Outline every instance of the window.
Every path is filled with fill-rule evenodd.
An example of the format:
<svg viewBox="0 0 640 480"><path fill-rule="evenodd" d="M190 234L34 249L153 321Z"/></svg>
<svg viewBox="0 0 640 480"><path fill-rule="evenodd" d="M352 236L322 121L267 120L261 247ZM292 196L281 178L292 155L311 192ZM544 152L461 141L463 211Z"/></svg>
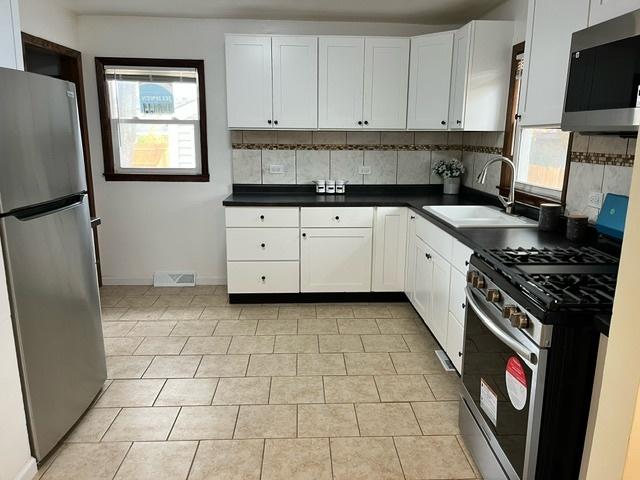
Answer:
<svg viewBox="0 0 640 480"><path fill-rule="evenodd" d="M517 171L516 178L516 184L519 189L529 192L549 197L560 198L564 182L570 133L556 128L520 128L518 147L516 158Z"/></svg>
<svg viewBox="0 0 640 480"><path fill-rule="evenodd" d="M566 167L571 134L554 127L522 127L519 123L518 107L524 63L524 42L513 46L511 75L505 129L505 139L503 154L514 161L516 165L516 201L537 205L550 199L562 200L565 180L567 172ZM506 194L510 185L511 171L503 166L500 189L502 194Z"/></svg>
<svg viewBox="0 0 640 480"><path fill-rule="evenodd" d="M209 181L208 171L203 61L188 60L166 60L111 58L96 58L96 66L100 107L106 180L189 181Z"/></svg>

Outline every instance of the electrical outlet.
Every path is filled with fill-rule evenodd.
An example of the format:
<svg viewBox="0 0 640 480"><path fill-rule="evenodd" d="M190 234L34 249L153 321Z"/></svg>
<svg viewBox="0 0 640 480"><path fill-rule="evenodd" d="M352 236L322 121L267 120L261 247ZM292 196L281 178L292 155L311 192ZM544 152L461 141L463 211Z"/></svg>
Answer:
<svg viewBox="0 0 640 480"><path fill-rule="evenodd" d="M591 207L599 209L602 207L603 197L603 193L601 192L590 192L588 198L588 205Z"/></svg>
<svg viewBox="0 0 640 480"><path fill-rule="evenodd" d="M371 166L360 166L358 170L359 174L366 175L372 174L371 173Z"/></svg>
<svg viewBox="0 0 640 480"><path fill-rule="evenodd" d="M285 173L285 169L283 165L276 165L272 164L270 165L269 166L269 170L270 174L283 174Z"/></svg>

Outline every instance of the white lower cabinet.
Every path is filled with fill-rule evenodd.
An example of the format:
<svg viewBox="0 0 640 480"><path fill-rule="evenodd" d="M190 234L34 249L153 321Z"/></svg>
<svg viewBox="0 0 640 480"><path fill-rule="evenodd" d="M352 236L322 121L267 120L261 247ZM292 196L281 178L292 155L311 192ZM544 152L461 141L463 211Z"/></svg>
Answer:
<svg viewBox="0 0 640 480"><path fill-rule="evenodd" d="M300 275L302 292L363 292L371 290L372 228L301 228L301 270Z"/></svg>
<svg viewBox="0 0 640 480"><path fill-rule="evenodd" d="M399 292L404 291L406 254L407 228L407 207L376 207L373 241L373 270L372 291L384 292L382 291Z"/></svg>
<svg viewBox="0 0 640 480"><path fill-rule="evenodd" d="M410 213L408 218L406 231L407 239L406 259L405 270L405 286L404 290L405 294L411 303L413 304L415 300L415 285L416 257L415 253L416 243L416 216L414 213Z"/></svg>
<svg viewBox="0 0 640 480"><path fill-rule="evenodd" d="M441 345L445 344L447 336L448 321L451 267L448 261L433 251L431 261L433 266L432 313L431 325L432 332Z"/></svg>
<svg viewBox="0 0 640 480"><path fill-rule="evenodd" d="M431 321L431 311L433 275L433 268L430 257L430 249L417 235L415 239L413 260L415 267L414 281L413 304L417 311L428 326Z"/></svg>
<svg viewBox="0 0 640 480"><path fill-rule="evenodd" d="M457 321L455 317L450 312L448 319L448 325L445 350L457 371L461 373L462 363L462 357L464 338L464 325Z"/></svg>
<svg viewBox="0 0 640 480"><path fill-rule="evenodd" d="M254 262L244 261L240 262L228 262L227 272L228 278L228 289L229 293L295 293L299 291L299 262L295 261L258 261Z"/></svg>

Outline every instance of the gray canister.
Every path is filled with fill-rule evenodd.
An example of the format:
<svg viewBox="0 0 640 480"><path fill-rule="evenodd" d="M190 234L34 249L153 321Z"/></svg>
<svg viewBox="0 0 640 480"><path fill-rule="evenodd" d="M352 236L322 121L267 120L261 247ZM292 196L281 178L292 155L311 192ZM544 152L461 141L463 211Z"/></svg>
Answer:
<svg viewBox="0 0 640 480"><path fill-rule="evenodd" d="M566 238L572 242L581 243L586 239L588 227L588 217L585 215L567 215L567 223Z"/></svg>
<svg viewBox="0 0 640 480"><path fill-rule="evenodd" d="M559 230L560 226L562 210L562 205L554 203L541 203L540 207L538 229L541 231L547 231L547 232Z"/></svg>

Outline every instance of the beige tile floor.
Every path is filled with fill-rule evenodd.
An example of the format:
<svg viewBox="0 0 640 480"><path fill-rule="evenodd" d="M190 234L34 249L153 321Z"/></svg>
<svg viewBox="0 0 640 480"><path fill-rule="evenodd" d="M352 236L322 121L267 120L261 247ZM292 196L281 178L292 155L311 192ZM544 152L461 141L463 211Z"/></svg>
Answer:
<svg viewBox="0 0 640 480"><path fill-rule="evenodd" d="M409 304L229 305L225 287L155 288L136 286L110 286L102 288L103 322L109 379L94 405L38 474L44 480L72 479L251 480L371 480L474 479L480 477L463 444L457 425L459 378L444 371L435 356L436 343Z"/></svg>

